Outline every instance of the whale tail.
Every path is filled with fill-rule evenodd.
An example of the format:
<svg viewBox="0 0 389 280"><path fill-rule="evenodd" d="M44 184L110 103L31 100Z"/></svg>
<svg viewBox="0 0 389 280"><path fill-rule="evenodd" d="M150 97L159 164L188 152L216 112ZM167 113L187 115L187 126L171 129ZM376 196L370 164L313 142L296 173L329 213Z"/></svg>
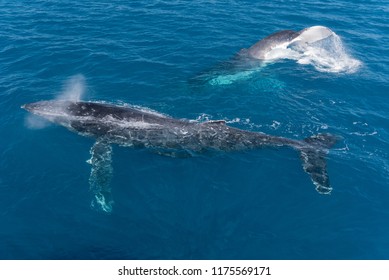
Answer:
<svg viewBox="0 0 389 280"><path fill-rule="evenodd" d="M303 167L304 171L310 175L312 181L316 187L316 190L321 194L330 194L332 190L330 184L327 170L326 155L331 147L333 147L339 138L336 136L329 134L318 134L304 139L304 145L299 149L301 154L301 158L303 162Z"/></svg>

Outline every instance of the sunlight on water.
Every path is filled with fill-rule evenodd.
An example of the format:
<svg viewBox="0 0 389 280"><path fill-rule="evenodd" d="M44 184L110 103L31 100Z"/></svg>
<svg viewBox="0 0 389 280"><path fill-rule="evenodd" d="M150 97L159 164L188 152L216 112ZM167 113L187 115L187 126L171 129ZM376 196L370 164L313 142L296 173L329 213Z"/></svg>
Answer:
<svg viewBox="0 0 389 280"><path fill-rule="evenodd" d="M255 73L259 71L260 71L260 69L257 69L253 70L243 71L238 73L226 75L221 75L209 80L209 84L212 85L229 85L237 81L242 81L247 80Z"/></svg>

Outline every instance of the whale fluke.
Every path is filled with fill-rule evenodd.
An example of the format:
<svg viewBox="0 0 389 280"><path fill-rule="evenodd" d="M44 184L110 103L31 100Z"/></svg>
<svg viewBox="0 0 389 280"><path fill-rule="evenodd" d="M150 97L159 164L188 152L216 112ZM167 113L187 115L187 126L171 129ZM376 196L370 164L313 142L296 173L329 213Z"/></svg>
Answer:
<svg viewBox="0 0 389 280"><path fill-rule="evenodd" d="M304 171L310 175L312 181L316 187L317 191L322 194L331 194L332 188L330 185L329 178L327 170L326 155L330 147L334 146L338 139L339 138L335 136L330 134L318 134L305 139L303 140L309 145L300 148L301 156L303 163L303 167Z"/></svg>

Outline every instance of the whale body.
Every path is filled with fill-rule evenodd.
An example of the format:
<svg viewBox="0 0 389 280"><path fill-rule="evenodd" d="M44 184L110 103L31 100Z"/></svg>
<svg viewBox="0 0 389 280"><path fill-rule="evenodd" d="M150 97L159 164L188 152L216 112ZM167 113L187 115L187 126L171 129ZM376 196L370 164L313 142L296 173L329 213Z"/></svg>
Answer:
<svg viewBox="0 0 389 280"><path fill-rule="evenodd" d="M323 26L313 26L299 31L287 30L280 31L272 34L259 41L248 49L244 49L239 53L245 54L253 58L262 60L269 59L269 52L275 49L283 49L290 48L294 44L298 44L302 45L307 44L311 44L317 41L323 40L328 37L335 33L328 28Z"/></svg>
<svg viewBox="0 0 389 280"><path fill-rule="evenodd" d="M182 156L187 156L208 151L236 151L269 147L287 146L299 151L305 172L309 174L318 192L322 194L329 194L332 190L328 176L325 158L329 148L335 144L337 137L329 134L320 134L307 138L302 141L269 135L262 133L243 130L229 126L223 121L214 121L200 122L183 119L177 119L155 112L139 108L96 102L89 102L59 101L54 100L50 101L43 101L22 105L24 109L81 135L95 138L96 142L91 149L91 159L87 161L92 165L92 169L89 182L91 190L94 194L93 205L107 212L111 212L113 202L111 194L110 181L112 174L111 144L116 144L122 146L148 148L163 154L177 157Z"/></svg>

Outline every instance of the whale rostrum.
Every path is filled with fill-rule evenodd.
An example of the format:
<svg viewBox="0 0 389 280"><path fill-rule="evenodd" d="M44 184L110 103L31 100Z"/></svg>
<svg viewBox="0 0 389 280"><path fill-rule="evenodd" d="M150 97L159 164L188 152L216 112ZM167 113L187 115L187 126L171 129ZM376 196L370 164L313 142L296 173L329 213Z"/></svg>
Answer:
<svg viewBox="0 0 389 280"><path fill-rule="evenodd" d="M93 205L107 212L111 212L113 202L111 191L110 182L112 175L112 144L129 147L136 147L149 148L175 157L187 156L208 151L236 151L276 146L285 146L290 147L300 152L304 171L308 173L318 192L322 194L329 194L332 190L327 172L326 155L329 149L336 143L337 137L330 134L320 134L312 136L301 141L235 128L227 125L225 121L213 121L201 122L183 119L176 119L153 111L135 107L123 106L99 102L65 101L52 100L26 104L21 107L26 110L81 135L95 138L96 142L91 149L91 158L88 162L92 167L89 183L94 196Z"/></svg>

